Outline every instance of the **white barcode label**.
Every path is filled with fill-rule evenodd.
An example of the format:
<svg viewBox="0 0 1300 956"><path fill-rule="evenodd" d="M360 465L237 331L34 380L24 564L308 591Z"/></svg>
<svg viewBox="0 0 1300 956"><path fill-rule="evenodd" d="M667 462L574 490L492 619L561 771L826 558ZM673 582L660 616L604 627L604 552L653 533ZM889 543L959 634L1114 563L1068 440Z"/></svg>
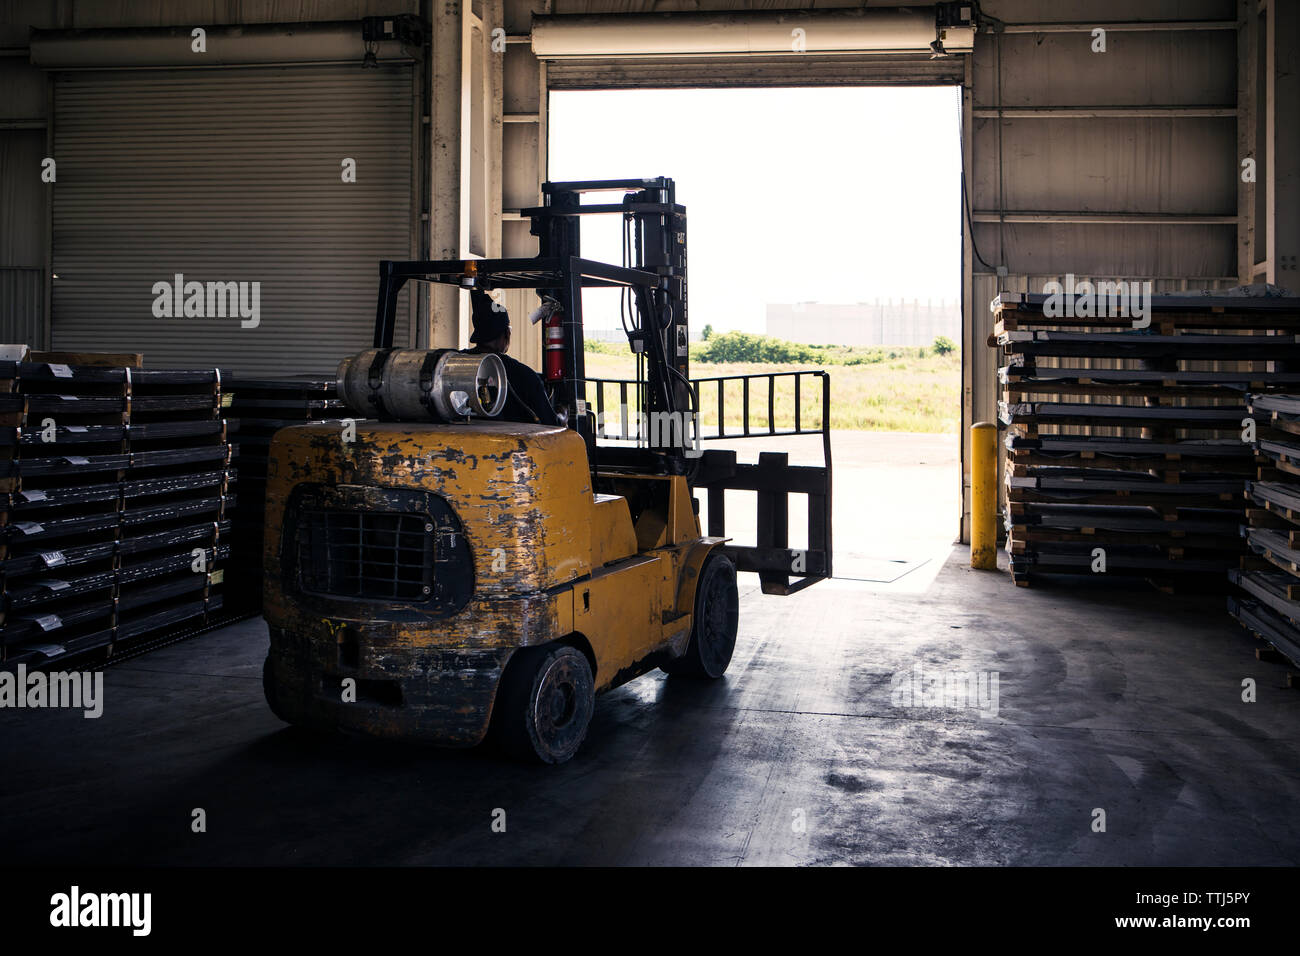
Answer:
<svg viewBox="0 0 1300 956"><path fill-rule="evenodd" d="M89 459L81 456L66 456L64 460L72 465L85 465L89 463Z"/></svg>
<svg viewBox="0 0 1300 956"><path fill-rule="evenodd" d="M15 526L25 534L35 534L44 530L42 525L36 522L24 521L19 521Z"/></svg>
<svg viewBox="0 0 1300 956"><path fill-rule="evenodd" d="M70 586L68 582L57 579L44 579L34 582L39 585L51 590L57 591L65 589Z"/></svg>
<svg viewBox="0 0 1300 956"><path fill-rule="evenodd" d="M59 395L58 398L64 401L69 401L74 402L79 401L78 396L72 395Z"/></svg>
<svg viewBox="0 0 1300 956"><path fill-rule="evenodd" d="M66 563L66 558L63 552L59 551L43 552L40 555L47 568L57 567Z"/></svg>
<svg viewBox="0 0 1300 956"><path fill-rule="evenodd" d="M47 632L58 629L63 625L61 619L58 615L52 614L36 617L36 621L43 631Z"/></svg>
<svg viewBox="0 0 1300 956"><path fill-rule="evenodd" d="M43 490L23 490L20 494L23 499L28 502L34 502L46 500L47 496Z"/></svg>
<svg viewBox="0 0 1300 956"><path fill-rule="evenodd" d="M88 427L79 425L67 425L63 428L70 433L85 433Z"/></svg>
<svg viewBox="0 0 1300 956"><path fill-rule="evenodd" d="M71 378L73 375L71 368L67 365L63 364L48 364L48 368L54 376L62 378Z"/></svg>

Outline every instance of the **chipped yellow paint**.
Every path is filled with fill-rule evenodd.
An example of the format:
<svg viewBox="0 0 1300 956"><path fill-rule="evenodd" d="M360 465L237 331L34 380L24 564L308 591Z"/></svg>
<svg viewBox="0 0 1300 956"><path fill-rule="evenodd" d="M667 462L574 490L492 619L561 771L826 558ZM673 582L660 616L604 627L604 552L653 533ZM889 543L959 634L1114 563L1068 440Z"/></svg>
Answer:
<svg viewBox="0 0 1300 956"><path fill-rule="evenodd" d="M637 540L632 524L627 500L621 496L607 495L596 495L591 520L591 567L595 569L637 553Z"/></svg>
<svg viewBox="0 0 1300 956"><path fill-rule="evenodd" d="M498 680L516 648L566 640L593 654L597 690L609 689L683 652L688 641L699 566L721 539L701 539L687 479L679 476L601 476L612 495L593 495L585 444L577 433L561 428L507 423L443 425L357 423L353 441L344 442L338 424L319 423L282 429L274 438L268 461L264 613L271 628L273 673L282 690L280 705L295 720L456 745L475 744L487 730ZM459 519L473 559L474 594L459 612L439 616L409 605L312 598L283 580L285 505L299 483L418 490L443 496ZM341 707L323 689L341 675L402 686L402 706L350 704ZM625 493L644 503L635 530ZM345 667L339 663L345 641L356 658Z"/></svg>
<svg viewBox="0 0 1300 956"><path fill-rule="evenodd" d="M589 522L592 498L584 444L580 436L566 429L504 423L481 424L474 428L396 423L357 424L355 441L344 443L336 425L314 424L280 430L268 469L267 501L284 501L298 482L417 489L438 494L450 502L463 523L475 560L478 590L497 593L548 589L590 572ZM278 549L278 530L268 523L267 558Z"/></svg>

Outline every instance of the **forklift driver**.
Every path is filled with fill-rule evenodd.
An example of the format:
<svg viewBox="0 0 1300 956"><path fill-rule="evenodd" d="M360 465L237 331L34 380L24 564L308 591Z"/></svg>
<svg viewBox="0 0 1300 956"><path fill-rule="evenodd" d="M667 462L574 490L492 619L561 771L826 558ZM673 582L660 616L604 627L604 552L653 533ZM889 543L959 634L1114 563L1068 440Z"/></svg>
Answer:
<svg viewBox="0 0 1300 956"><path fill-rule="evenodd" d="M511 341L511 328L508 314L503 307L496 305L486 292L475 288L471 293L473 331L469 339L475 346L467 351L471 354L495 353L499 356L505 367L508 385L507 403L499 416L502 420L549 425L559 425L560 421L553 410L540 377L534 370L506 354Z"/></svg>

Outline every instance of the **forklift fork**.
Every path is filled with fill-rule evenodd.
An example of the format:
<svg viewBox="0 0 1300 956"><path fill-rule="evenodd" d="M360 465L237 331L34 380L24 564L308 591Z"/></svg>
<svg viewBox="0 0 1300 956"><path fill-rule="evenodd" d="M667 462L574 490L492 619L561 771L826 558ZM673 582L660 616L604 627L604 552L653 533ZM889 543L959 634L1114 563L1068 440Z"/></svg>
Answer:
<svg viewBox="0 0 1300 956"><path fill-rule="evenodd" d="M764 594L788 595L832 576L832 456L830 440L830 376L821 369L718 377L692 380L697 448L704 442L742 438L765 438L804 435L821 437L823 463L819 466L790 465L788 452L760 452L757 463L740 463L734 450L703 449L690 472L691 488L705 492L707 507L707 536L727 538L727 491L755 491L757 500L756 544L751 546L728 543L721 547L739 570L758 573ZM790 495L807 496L807 548L793 549L789 547ZM593 387L598 411L603 420L606 411L605 388L617 387L619 409L626 409L635 381L587 379L587 385ZM701 386L717 386L717 430L704 435L700 426ZM794 408L792 419L778 427L776 416L776 382L793 378ZM743 395L740 430L726 429L726 384L739 383ZM800 404L809 378L820 392L821 412L815 425L807 424ZM756 422L761 416L751 414L751 401L766 398L765 425Z"/></svg>

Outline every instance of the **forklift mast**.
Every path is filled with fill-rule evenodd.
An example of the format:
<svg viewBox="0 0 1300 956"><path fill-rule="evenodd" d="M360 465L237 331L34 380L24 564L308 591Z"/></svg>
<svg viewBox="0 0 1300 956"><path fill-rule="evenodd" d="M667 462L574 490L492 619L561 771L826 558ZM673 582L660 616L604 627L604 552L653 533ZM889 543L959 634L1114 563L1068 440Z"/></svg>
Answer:
<svg viewBox="0 0 1300 956"><path fill-rule="evenodd" d="M689 366L689 330L687 310L686 210L676 202L675 183L668 177L640 179L544 183L542 187L544 205L521 211L532 220L531 233L539 239L539 258L563 260L580 257L580 217L586 215L619 214L624 218L623 266L658 277L658 284L630 286L625 292L635 308L625 310L625 325L631 349L647 363L647 412L686 412L690 405ZM574 291L564 287L548 291L563 305L564 352L579 357L578 367L581 371L584 346L580 304L573 300ZM565 378L555 394L555 405L582 410L585 405L585 375L575 379ZM620 203L582 203L582 196L592 193L623 193Z"/></svg>
<svg viewBox="0 0 1300 956"><path fill-rule="evenodd" d="M726 537L725 491L757 492L757 546L725 545L738 570L759 573L764 593L788 594L831 576L831 472L829 378L821 369L690 379L685 207L677 203L673 179L656 178L544 183L541 206L522 210L539 242L539 255L531 258L416 261L382 261L373 348L391 351L399 293L407 281L453 284L465 290L530 289L559 305L562 367L547 383L554 407L585 440L596 488L620 475L685 475L693 490L707 493L709 536ZM638 364L635 380L598 380L586 376L582 293L585 288L621 289L623 326ZM735 450L701 450L701 440L820 435L824 466L791 466L785 453L761 453L757 464L738 463ZM597 419L606 412L605 392L616 388L622 415L631 404L644 421L666 416L684 424L649 442L638 436L636 448L598 445ZM619 265L582 258L580 217L603 214L623 217L623 255ZM796 550L789 547L789 495L806 495L808 547ZM717 433L701 435L701 394L706 387L716 390ZM793 422L778 425L778 383L793 383ZM726 397L741 390L740 428L728 431ZM810 424L801 406L816 393L821 411ZM621 194L617 202L582 202L584 195ZM752 405L765 398L766 416ZM589 401L588 386L595 387L595 402Z"/></svg>

